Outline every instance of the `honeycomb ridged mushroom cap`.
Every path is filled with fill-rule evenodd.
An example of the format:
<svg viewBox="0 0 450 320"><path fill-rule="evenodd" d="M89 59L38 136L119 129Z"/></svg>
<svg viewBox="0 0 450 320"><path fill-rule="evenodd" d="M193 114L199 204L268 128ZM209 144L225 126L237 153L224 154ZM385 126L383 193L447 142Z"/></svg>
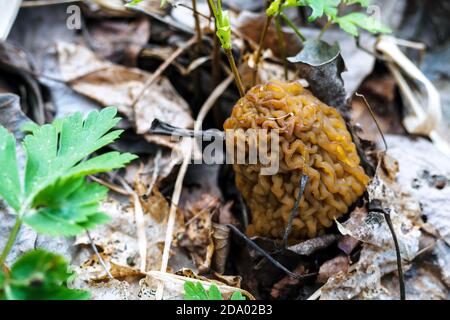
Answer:
<svg viewBox="0 0 450 320"><path fill-rule="evenodd" d="M252 221L247 230L248 236L258 235L278 239L283 237L285 228L299 192L299 184L302 174L307 175L309 179L293 221L291 239L300 239L311 238L323 233L325 229L333 224L333 220L345 214L349 208L364 192L369 180L363 169L354 143L343 118L337 110L323 103L297 82L288 82L272 81L262 85L258 85L249 90L235 105L230 116L224 123L224 130L233 130L235 140L244 139L248 150L251 143L246 135L239 134L249 129L262 129L275 130L279 135L278 157L279 161L279 171L272 175L261 175L261 169L265 168L261 163L251 164L233 164L237 186L250 209Z"/></svg>

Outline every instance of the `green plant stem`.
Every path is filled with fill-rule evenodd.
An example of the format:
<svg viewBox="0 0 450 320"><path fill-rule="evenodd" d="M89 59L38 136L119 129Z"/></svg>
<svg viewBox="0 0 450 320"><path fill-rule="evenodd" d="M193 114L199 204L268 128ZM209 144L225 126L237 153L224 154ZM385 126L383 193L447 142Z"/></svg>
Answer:
<svg viewBox="0 0 450 320"><path fill-rule="evenodd" d="M239 91L241 97L243 97L245 94L245 89L239 73L239 71L236 65L235 60L233 56L232 51L231 49L225 49L225 52L227 57L232 71L234 76L235 81Z"/></svg>
<svg viewBox="0 0 450 320"><path fill-rule="evenodd" d="M275 21L278 38L278 43L283 64L284 70L285 80L288 80L288 67L286 57L286 45L284 35L282 31L279 13L276 17Z"/></svg>
<svg viewBox="0 0 450 320"><path fill-rule="evenodd" d="M4 264L9 253L15 241L19 231L22 224L22 220L21 216L17 215L16 220L7 242L4 248L0 257L0 268Z"/></svg>
<svg viewBox="0 0 450 320"><path fill-rule="evenodd" d="M301 40L302 42L306 41L306 39L303 34L302 34L298 28L286 15L287 14L281 13L281 16L289 27L291 27L293 30Z"/></svg>
<svg viewBox="0 0 450 320"><path fill-rule="evenodd" d="M332 23L331 19L330 18L322 29L317 39L320 40L325 32L326 32L331 25Z"/></svg>
<svg viewBox="0 0 450 320"><path fill-rule="evenodd" d="M256 83L256 78L259 64L264 43L267 33L272 21L272 16L266 16L265 24L264 25L263 30L260 37L258 47L254 58L255 60L253 73L252 78L252 84L255 85Z"/></svg>

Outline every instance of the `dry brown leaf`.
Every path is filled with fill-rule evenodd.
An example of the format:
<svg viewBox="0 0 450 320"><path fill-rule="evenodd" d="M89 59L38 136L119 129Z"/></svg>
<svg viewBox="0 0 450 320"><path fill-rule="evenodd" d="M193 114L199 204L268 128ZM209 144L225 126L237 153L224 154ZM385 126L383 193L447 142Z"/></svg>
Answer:
<svg viewBox="0 0 450 320"><path fill-rule="evenodd" d="M324 283L332 276L340 272L347 273L349 266L349 260L348 256L340 255L334 258L327 261L321 265L318 276L316 280L316 282L320 283Z"/></svg>
<svg viewBox="0 0 450 320"><path fill-rule="evenodd" d="M133 103L142 91L145 82L151 75L147 72L133 68L129 68L102 60L86 47L69 43L59 42L57 48L61 77L66 80L75 91L95 101L103 106L116 106L120 112L126 115L130 120L135 122L136 132L143 135L149 141L173 148L177 144L170 141L170 138L157 136L148 134L152 121L156 118L180 128L188 128L193 126L193 119L191 115L189 106L165 77L160 77L134 105L134 110L130 109Z"/></svg>
<svg viewBox="0 0 450 320"><path fill-rule="evenodd" d="M220 205L220 200L216 197L206 193L201 196L198 200L192 203L188 202L185 209L185 216L186 224L184 233L178 235L179 243L180 246L188 250L196 264L200 272L207 272L211 266L213 254L215 250L212 236L214 232L213 228L212 217L218 210Z"/></svg>
<svg viewBox="0 0 450 320"><path fill-rule="evenodd" d="M138 55L147 42L150 36L150 22L146 17L141 17L131 21L127 21L116 19L96 19L89 23L88 27L91 38L92 45L97 55L105 59L122 63L128 66L136 66Z"/></svg>
<svg viewBox="0 0 450 320"><path fill-rule="evenodd" d="M327 282L321 289L321 299L372 299L381 293L381 277L396 270L396 254L391 234L383 215L374 212L368 213L364 208L356 208L346 222L342 223L337 222L338 228L341 233L352 237L363 242L359 260L350 268L351 272L340 272L336 275L329 278ZM408 262L413 260L419 251L419 240L421 233L415 222L420 212L418 205L414 206L414 199L395 190L398 186L394 183L389 184L377 175L368 187L369 199L382 199L384 208L389 212L398 239L405 270L409 267Z"/></svg>
<svg viewBox="0 0 450 320"><path fill-rule="evenodd" d="M102 210L107 213L112 217L112 222L106 225L100 226L90 233L94 243L98 249L110 272L114 278L123 279L128 277L141 278L146 275L139 271L139 265L141 265L134 210L130 205L123 204L111 199L102 204ZM158 269L161 262L161 250L160 245L164 240L167 222L168 206L167 202L159 192L155 192L154 196L150 197L145 207L144 222L147 241L147 270L152 269ZM87 282L103 280L108 280L106 272L99 262L95 255L87 254L86 249L79 252L75 260L80 262L79 266L75 268L81 279ZM90 241L86 235L81 235L76 238L75 244L84 248L89 248ZM177 219L177 227L183 227L182 220ZM154 218L156 215L158 219Z"/></svg>

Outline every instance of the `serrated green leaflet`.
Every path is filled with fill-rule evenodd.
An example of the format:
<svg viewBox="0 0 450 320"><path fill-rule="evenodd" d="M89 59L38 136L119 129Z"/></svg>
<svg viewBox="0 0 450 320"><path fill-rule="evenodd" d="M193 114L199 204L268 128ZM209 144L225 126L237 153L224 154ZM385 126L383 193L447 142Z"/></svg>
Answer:
<svg viewBox="0 0 450 320"><path fill-rule="evenodd" d="M231 300L246 300L246 299L242 294L240 291L235 291L232 295L230 299Z"/></svg>
<svg viewBox="0 0 450 320"><path fill-rule="evenodd" d="M121 120L115 116L117 112L115 108L106 108L99 112L90 112L85 121L80 113L76 113L63 119L56 120L51 124L40 126L33 124L26 124L23 128L31 133L25 137L23 144L26 156L26 161L23 187L22 191L17 164L14 137L4 128L0 126L0 163L2 164L0 190L0 196L18 213L18 219L23 221L41 233L53 235L73 236L108 221L108 216L98 211L99 203L105 198L107 189L97 184L90 184L85 181L85 176L101 172L105 172L122 167L137 157L128 153L110 152L87 159L91 154L117 139L122 131L118 130L109 131ZM5 253L2 253L1 261L5 259Z"/></svg>
<svg viewBox="0 0 450 320"><path fill-rule="evenodd" d="M60 127L52 124L43 126L35 129L32 134L27 136L24 141L27 157L27 163L25 173L25 192L27 196L34 194L53 183L60 177L79 174L77 166L86 166L79 162L94 152L117 139L122 130L109 131L117 124L120 119L115 117L117 110L113 108L106 108L99 112L91 112L84 122L81 113L77 113L64 119ZM135 158L130 154L125 154L120 158L111 158L106 167L97 162L98 166L90 167L90 173L96 173L118 168ZM92 157L89 161L96 159Z"/></svg>
<svg viewBox="0 0 450 320"><path fill-rule="evenodd" d="M72 178L60 180L45 189L34 198L33 207L40 208L25 217L23 221L40 233L56 236L58 235L69 236L73 236L82 232L86 229L91 229L98 225L109 221L109 217L105 214L98 211L99 203L106 198L107 188L103 187L96 183L86 183L84 178Z"/></svg>
<svg viewBox="0 0 450 320"><path fill-rule="evenodd" d="M21 191L19 175L16 156L16 147L15 140L12 134L10 133L4 128L0 126L0 166L1 164L0 173L0 197L4 199L9 205L17 211L20 207L20 201Z"/></svg>
<svg viewBox="0 0 450 320"><path fill-rule="evenodd" d="M211 285L208 292L208 300L222 300L222 296L217 286L213 285Z"/></svg>
<svg viewBox="0 0 450 320"><path fill-rule="evenodd" d="M337 22L342 29L347 32L354 36L358 36L359 32L358 31L358 27L366 30L373 33L389 33L392 31L388 27L384 26L381 22L374 18L359 12L355 12L344 16L337 18Z"/></svg>
<svg viewBox="0 0 450 320"><path fill-rule="evenodd" d="M354 36L358 36L359 32L358 27L372 33L388 33L392 32L389 28L376 19L361 12L355 12L342 16L338 16L339 6L341 4L350 5L357 4L364 8L369 6L371 0L287 0L283 2L282 0L274 0L266 11L267 16L272 16L280 12L280 5L281 7L281 11L290 7L308 7L311 9L311 13L307 20L310 22L315 21L325 15L329 21L325 30L331 22L338 24L341 29Z"/></svg>
<svg viewBox="0 0 450 320"><path fill-rule="evenodd" d="M215 284L211 284L207 292L200 282L194 283L187 280L184 284L184 300L223 300L221 292ZM235 291L231 296L230 300L247 300L239 291Z"/></svg>
<svg viewBox="0 0 450 320"><path fill-rule="evenodd" d="M61 256L38 249L28 252L16 261L7 275L0 268L0 299L17 300L42 300L46 299L61 300L75 300L88 299L90 295L85 291L69 289L67 286L67 281L72 275L68 268L68 263Z"/></svg>

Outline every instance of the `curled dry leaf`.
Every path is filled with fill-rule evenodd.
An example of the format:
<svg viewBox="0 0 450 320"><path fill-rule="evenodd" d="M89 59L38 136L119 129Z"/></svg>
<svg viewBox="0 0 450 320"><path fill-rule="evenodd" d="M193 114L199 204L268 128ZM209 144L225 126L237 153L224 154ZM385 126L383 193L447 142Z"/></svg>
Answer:
<svg viewBox="0 0 450 320"><path fill-rule="evenodd" d="M349 220L341 224L337 222L339 231L343 234L363 242L359 260L352 266L350 272L341 271L337 275L330 277L321 290L321 299L371 299L378 295L381 289L381 277L396 270L396 254L391 234L383 215L373 212L369 213L363 208L358 208L351 213ZM420 209L414 199L405 194L402 194L395 183L388 184L385 176L381 174L376 176L368 187L369 199L381 199L384 208L390 215L398 239L404 267L409 267L408 263L414 259L419 250L419 240L421 233L415 222L420 214Z"/></svg>
<svg viewBox="0 0 450 320"><path fill-rule="evenodd" d="M151 297L151 291L148 290L146 285L140 281L136 281L132 282L123 280L123 281L115 279L108 282L87 283L80 279L81 278L76 278L74 282L71 287L87 290L91 293L91 299L94 300L149 300Z"/></svg>
<svg viewBox="0 0 450 320"><path fill-rule="evenodd" d="M249 300L256 300L248 291L242 289L229 286L219 281L211 280L205 280L206 278L199 279L195 277L189 276L189 277L157 271L149 271L147 276L146 281L151 287L159 281L163 281L165 289L163 300L184 300L184 283L187 281L198 281L208 290L211 284L216 284L218 288L225 300L228 300L235 291L239 291Z"/></svg>
<svg viewBox="0 0 450 320"><path fill-rule="evenodd" d="M321 293L320 300L348 300L356 298L371 299L379 295L379 291L381 290L381 285L380 280L382 276L379 267L372 265L364 266L348 273L342 271L329 279L325 285L321 289Z"/></svg>
<svg viewBox="0 0 450 320"><path fill-rule="evenodd" d="M296 55L287 59L291 62L295 63L300 73L300 76L306 79L310 85L310 90L322 101L338 109L344 117L348 113L348 106L346 102L346 93L343 80L341 75L346 69L345 63L341 55L341 50L338 44L331 45L324 41L318 40L309 40L304 43L304 48Z"/></svg>
<svg viewBox="0 0 450 320"><path fill-rule="evenodd" d="M219 199L209 194L203 194L199 200L193 203L187 203L185 210L185 218L186 222L185 231L183 234L178 235L179 245L187 249L195 262L200 272L207 272L211 266L212 258L214 251L214 244L212 236L213 233L212 216L218 210L220 203Z"/></svg>
<svg viewBox="0 0 450 320"><path fill-rule="evenodd" d="M299 243L288 247L287 249L297 254L307 256L311 255L319 250L324 249L328 247L339 239L339 236L334 234L328 234L303 241Z"/></svg>
<svg viewBox="0 0 450 320"><path fill-rule="evenodd" d="M242 278L239 276L227 275L229 276L218 274L215 272L211 273L214 277L210 278L196 274L192 269L187 268L183 268L181 269L175 273L177 275L186 277L199 280L208 281L217 281L225 284L230 286L240 288L240 283L241 285Z"/></svg>
<svg viewBox="0 0 450 320"><path fill-rule="evenodd" d="M349 266L349 260L348 256L340 255L334 258L327 261L321 265L318 276L316 280L319 283L325 283L331 276L335 275L340 272L347 273Z"/></svg>
<svg viewBox="0 0 450 320"><path fill-rule="evenodd" d="M388 154L397 159L400 168L397 178L398 183L405 191L409 193L419 202L427 223L436 229L448 245L450 245L450 208L448 204L448 199L450 199L450 163L449 158L437 150L433 144L426 140L421 138L413 139L401 136L388 135L386 138L389 146Z"/></svg>
<svg viewBox="0 0 450 320"><path fill-rule="evenodd" d="M430 267L423 263L413 266L410 272L408 272L406 284L406 295L408 300L445 300L448 296L448 290L441 281L440 277ZM398 285L398 277L391 273L390 275L383 277L381 282L382 288L379 293L374 299L390 300L397 299L399 290Z"/></svg>
<svg viewBox="0 0 450 320"><path fill-rule="evenodd" d="M141 92L145 82L151 75L138 69L121 66L98 58L87 47L61 42L57 42L57 49L61 75L75 91L95 101L103 106L114 105L134 123L138 134L142 134L148 141L171 147L176 145L167 137L162 137L148 134L152 121L156 118L180 128L188 128L193 126L193 121L188 104L184 101L171 84L165 77L160 77L142 97L137 101L132 109L133 104Z"/></svg>

